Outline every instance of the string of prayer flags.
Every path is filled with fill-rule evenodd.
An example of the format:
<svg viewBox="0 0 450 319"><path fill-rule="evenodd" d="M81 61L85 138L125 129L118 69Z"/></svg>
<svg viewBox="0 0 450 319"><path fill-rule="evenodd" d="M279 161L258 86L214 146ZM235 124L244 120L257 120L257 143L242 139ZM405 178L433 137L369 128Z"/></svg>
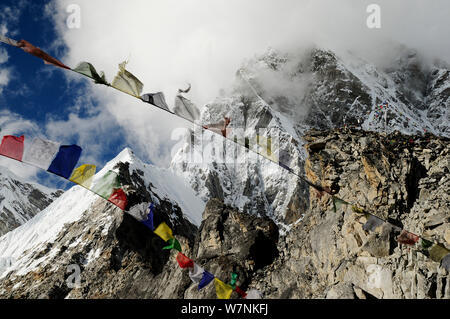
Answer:
<svg viewBox="0 0 450 319"><path fill-rule="evenodd" d="M114 189L113 192L108 199L108 201L112 203L118 207L123 210L125 210L127 206L127 197L124 191L120 188L116 189Z"/></svg>
<svg viewBox="0 0 450 319"><path fill-rule="evenodd" d="M367 221L363 226L363 230L372 232L373 231L377 228L385 223L383 220L373 215L370 215Z"/></svg>
<svg viewBox="0 0 450 319"><path fill-rule="evenodd" d="M14 136L10 135L7 135L3 137L2 142L0 146L0 155L2 155L19 161L23 161L22 160L24 149L24 141L25 137L23 135L19 137Z"/></svg>
<svg viewBox="0 0 450 319"><path fill-rule="evenodd" d="M202 289L203 288L209 284L214 278L214 275L205 270L206 271L203 271L202 277L200 281L198 286L198 290Z"/></svg>
<svg viewBox="0 0 450 319"><path fill-rule="evenodd" d="M158 92L156 93L148 93L141 96L141 99L145 102L153 105L159 108L167 111L172 113L169 108L165 100L165 96L162 92Z"/></svg>
<svg viewBox="0 0 450 319"><path fill-rule="evenodd" d="M58 152L48 168L48 171L64 178L69 179L81 155L82 149L77 145L61 145Z"/></svg>
<svg viewBox="0 0 450 319"><path fill-rule="evenodd" d="M96 165L84 164L74 170L73 171L69 179L71 181L77 184L89 189L91 187L92 181L96 171Z"/></svg>
<svg viewBox="0 0 450 319"><path fill-rule="evenodd" d="M15 40L7 37L3 35L0 35L0 42L2 42L9 45L16 46L16 47L18 46L18 42Z"/></svg>
<svg viewBox="0 0 450 319"><path fill-rule="evenodd" d="M420 237L416 235L405 230L402 230L401 234L397 237L397 241L402 244L414 246L413 245L418 242L419 238Z"/></svg>
<svg viewBox="0 0 450 319"><path fill-rule="evenodd" d="M204 271L204 269L195 263L194 263L192 268L189 271L189 276L193 283L198 284L200 283L203 277Z"/></svg>
<svg viewBox="0 0 450 319"><path fill-rule="evenodd" d="M180 252L181 252L181 246L179 242L176 238L170 238L168 241L169 245L162 248L164 250L169 250L174 249Z"/></svg>
<svg viewBox="0 0 450 319"><path fill-rule="evenodd" d="M262 299L262 295L261 294L258 290L254 289L250 289L252 290L247 291L247 294L246 299Z"/></svg>
<svg viewBox="0 0 450 319"><path fill-rule="evenodd" d="M25 163L31 164L45 170L47 170L51 164L59 150L60 146L60 143L55 142L43 139L37 137L32 140L32 144L25 147L24 153L22 161Z"/></svg>
<svg viewBox="0 0 450 319"><path fill-rule="evenodd" d="M74 71L90 78L94 80L95 83L99 84L110 85L106 80L104 72L100 72L100 74L97 72L95 68L91 63L82 61L84 62L79 63L73 70Z"/></svg>
<svg viewBox="0 0 450 319"><path fill-rule="evenodd" d="M194 266L194 264L192 260L180 252L179 252L176 258L177 261L181 269L182 268L193 268Z"/></svg>
<svg viewBox="0 0 450 319"><path fill-rule="evenodd" d="M71 70L68 66L65 65L61 62L48 54L42 50L40 48L36 47L27 41L25 40L20 40L17 44L17 46L26 52L43 60L45 64L49 64L66 69Z"/></svg>
<svg viewBox="0 0 450 319"><path fill-rule="evenodd" d="M175 105L173 111L173 113L178 114L176 115L180 116L189 121L194 122L200 117L200 113L197 107L189 100L182 96L183 95L178 94L175 98Z"/></svg>
<svg viewBox="0 0 450 319"><path fill-rule="evenodd" d="M230 299L233 289L230 285L226 284L219 279L218 278L214 278L214 280L216 292L218 299Z"/></svg>
<svg viewBox="0 0 450 319"><path fill-rule="evenodd" d="M136 97L140 99L140 97L143 87L143 83L138 79L131 73L125 69L126 65L129 62L125 61L119 64L119 70L112 83L111 86L123 92Z"/></svg>
<svg viewBox="0 0 450 319"><path fill-rule="evenodd" d="M169 240L173 238L174 238L172 230L165 222L163 222L155 229L154 233L167 242Z"/></svg>
<svg viewBox="0 0 450 319"><path fill-rule="evenodd" d="M147 219L141 222L146 226L151 230L154 231L154 226L153 222L154 214L154 204L152 203L149 205Z"/></svg>

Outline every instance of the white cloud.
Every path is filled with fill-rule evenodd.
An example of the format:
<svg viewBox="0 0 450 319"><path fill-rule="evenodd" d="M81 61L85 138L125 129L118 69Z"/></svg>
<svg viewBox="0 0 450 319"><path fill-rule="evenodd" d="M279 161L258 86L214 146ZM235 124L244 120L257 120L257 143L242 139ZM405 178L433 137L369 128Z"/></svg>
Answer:
<svg viewBox="0 0 450 319"><path fill-rule="evenodd" d="M72 66L83 60L91 62L100 70L105 70L109 81L115 75L118 63L130 57L128 69L145 83L145 91L151 92L163 90L170 104L177 88L192 82L191 96L193 101L202 104L208 102L218 95L220 89L229 87L239 66L243 60L263 51L269 46L286 50L291 50L313 44L341 52L349 50L355 51L376 62L383 63L387 55L391 56L397 43L418 49L429 57L435 56L450 61L450 44L447 40L450 22L447 18L450 7L450 2L444 0L436 1L415 0L401 1L377 0L381 8L382 29L368 29L366 25L366 7L375 1L357 0L336 1L330 0L245 0L151 0L120 1L102 0L77 0L81 8L81 29L69 29L66 25L66 7L74 2L70 0L60 0L47 7L47 11L54 15L57 29L68 49L67 55L60 59ZM128 133L126 137L132 148L138 149L159 165L164 165L169 159L169 149L174 143L170 138L171 130L185 123L177 119L131 98L100 86L95 86L91 92L104 108L94 121L112 114ZM76 117L70 119L67 125L76 121ZM70 74L68 79L75 79L74 75Z"/></svg>

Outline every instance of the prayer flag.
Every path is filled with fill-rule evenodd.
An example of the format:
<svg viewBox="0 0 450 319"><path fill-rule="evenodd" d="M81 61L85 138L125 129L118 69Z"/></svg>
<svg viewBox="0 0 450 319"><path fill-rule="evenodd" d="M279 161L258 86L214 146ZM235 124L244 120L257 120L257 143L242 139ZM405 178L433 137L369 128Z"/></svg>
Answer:
<svg viewBox="0 0 450 319"><path fill-rule="evenodd" d="M84 187L89 189L91 187L92 181L96 171L96 165L84 164L74 170L69 180L77 184L84 186Z"/></svg>
<svg viewBox="0 0 450 319"><path fill-rule="evenodd" d="M60 143L55 142L39 138L33 138L31 145L25 145L23 157L23 162L31 164L40 168L46 170L48 169L59 150Z"/></svg>
<svg viewBox="0 0 450 319"><path fill-rule="evenodd" d="M193 268L194 266L194 265L193 261L180 252L179 252L176 258L178 263L181 268Z"/></svg>
<svg viewBox="0 0 450 319"><path fill-rule="evenodd" d="M397 241L402 244L409 245L415 245L419 239L419 236L416 235L405 230L402 230L401 234L398 236Z"/></svg>
<svg viewBox="0 0 450 319"><path fill-rule="evenodd" d="M180 253L181 251L181 246L179 242L176 238L171 238L168 240L169 244L169 245L162 248L163 250L174 249L179 251Z"/></svg>
<svg viewBox="0 0 450 319"><path fill-rule="evenodd" d="M67 179L71 176L71 174L75 167L81 155L82 150L80 146L74 145L61 145L56 156L53 160L48 169L48 171L55 174Z"/></svg>
<svg viewBox="0 0 450 319"><path fill-rule="evenodd" d="M450 251L440 244L437 244L433 245L429 252L429 255L432 260L436 262L441 262L441 261L446 255L450 253Z"/></svg>
<svg viewBox="0 0 450 319"><path fill-rule="evenodd" d="M230 285L234 290L236 288L236 284L238 275L237 274L233 272L231 276Z"/></svg>
<svg viewBox="0 0 450 319"><path fill-rule="evenodd" d="M107 200L109 199L114 190L120 188L121 186L118 174L113 171L110 170L103 176L97 181L93 187L92 191Z"/></svg>
<svg viewBox="0 0 450 319"><path fill-rule="evenodd" d="M422 238L421 241L421 245L423 249L427 249L431 247L434 244L430 241L426 240Z"/></svg>
<svg viewBox="0 0 450 319"><path fill-rule="evenodd" d="M244 291L238 286L236 286L235 290L241 298L245 299L247 297L247 293Z"/></svg>
<svg viewBox="0 0 450 319"><path fill-rule="evenodd" d="M207 129L222 135L222 136L226 137L230 135L230 129L229 129L226 127L230 124L231 120L229 117L224 117L224 119L217 123L205 125L202 127L205 129Z"/></svg>
<svg viewBox="0 0 450 319"><path fill-rule="evenodd" d="M18 46L18 42L17 41L7 37L3 35L0 35L0 41L7 44L14 46Z"/></svg>
<svg viewBox="0 0 450 319"><path fill-rule="evenodd" d="M262 295L261 294L258 290L254 289L252 289L247 292L247 296L246 299L262 299Z"/></svg>
<svg viewBox="0 0 450 319"><path fill-rule="evenodd" d="M114 189L112 194L111 195L108 200L109 201L118 207L123 210L125 210L127 205L127 197L124 191L120 188L116 189Z"/></svg>
<svg viewBox="0 0 450 319"><path fill-rule="evenodd" d="M204 270L202 278L198 286L198 291L206 286L214 279L214 275Z"/></svg>
<svg viewBox="0 0 450 319"><path fill-rule="evenodd" d="M2 142L0 146L0 155L1 155L20 161L22 161L23 154L24 148L24 141L25 137L23 135L19 137L14 136L10 135L7 135L3 137Z"/></svg>
<svg viewBox="0 0 450 319"><path fill-rule="evenodd" d="M230 299L233 289L230 285L226 284L217 278L214 278L216 292L218 299Z"/></svg>
<svg viewBox="0 0 450 319"><path fill-rule="evenodd" d="M155 229L154 233L160 237L165 241L167 241L172 238L174 238L173 235L171 228L164 222L163 222Z"/></svg>
<svg viewBox="0 0 450 319"><path fill-rule="evenodd" d="M353 204L352 209L353 211L358 214L363 214L365 213L363 209L358 207L354 205Z"/></svg>
<svg viewBox="0 0 450 319"><path fill-rule="evenodd" d="M333 197L333 204L334 212L338 212L336 211L339 210L342 206L343 205L347 205L348 203L334 196Z"/></svg>
<svg viewBox="0 0 450 319"><path fill-rule="evenodd" d="M119 70L111 85L113 87L123 92L139 98L143 88L143 83L138 79L131 73L125 69L125 65L129 62L125 61L119 64Z"/></svg>
<svg viewBox="0 0 450 319"><path fill-rule="evenodd" d="M147 216L147 220L142 221L143 224L153 231L154 231L154 226L153 221L154 211L153 213L154 207L153 203L151 203L148 208L149 212Z"/></svg>
<svg viewBox="0 0 450 319"><path fill-rule="evenodd" d="M106 80L104 72L100 72L100 74L98 74L95 68L91 63L85 62L81 62L72 70L76 72L86 76L94 80L95 83L99 84L110 85Z"/></svg>
<svg viewBox="0 0 450 319"><path fill-rule="evenodd" d="M192 122L196 121L199 117L200 113L196 106L189 100L180 95L177 95L175 99L175 104L173 112L174 113Z"/></svg>
<svg viewBox="0 0 450 319"><path fill-rule="evenodd" d="M43 60L45 64L49 64L70 70L70 68L58 60L48 54L42 50L40 48L36 47L27 41L25 40L20 40L17 44L18 48L19 47L26 52L39 58Z"/></svg>
<svg viewBox="0 0 450 319"><path fill-rule="evenodd" d="M384 221L376 216L370 215L367 221L363 226L363 229L366 231L373 231L378 227L384 224Z"/></svg>
<svg viewBox="0 0 450 319"><path fill-rule="evenodd" d="M204 269L195 263L194 263L192 268L189 271L189 276L193 283L199 284L203 277Z"/></svg>
<svg viewBox="0 0 450 319"><path fill-rule="evenodd" d="M448 254L442 259L441 263L441 267L443 267L448 272L450 272L450 254Z"/></svg>
<svg viewBox="0 0 450 319"><path fill-rule="evenodd" d="M147 103L154 105L160 108L168 111L171 112L167 104L166 103L164 95L162 92L158 92L156 93L148 93L141 96L142 100Z"/></svg>

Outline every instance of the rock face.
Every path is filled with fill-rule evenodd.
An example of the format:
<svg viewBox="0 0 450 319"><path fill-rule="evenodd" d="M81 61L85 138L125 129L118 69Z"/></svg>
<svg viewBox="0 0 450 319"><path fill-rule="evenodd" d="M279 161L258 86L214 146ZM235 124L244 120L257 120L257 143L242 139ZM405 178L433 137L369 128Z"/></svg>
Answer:
<svg viewBox="0 0 450 319"><path fill-rule="evenodd" d="M422 134L430 132L438 136L450 137L450 67L442 62L429 66L422 62L419 54L405 49L400 50L397 57L392 62L392 67L382 68L353 55L339 56L332 52L318 49L312 49L307 51L288 54L271 50L247 62L237 73L236 83L233 91L203 107L200 121L204 124L217 123L227 117L231 119L229 136L244 144L243 137L255 142L257 135L271 138L279 144L271 146L275 156L280 156L277 149L290 156L286 164L299 174L303 174L306 155L303 146L304 142L302 138L306 130L313 129L327 130L341 127L345 125L359 127L367 131L382 132L399 131L406 134ZM309 202L304 200L309 186L297 182L297 178L272 163L212 133L196 131L189 134L184 145L172 160L171 169L179 175L184 176L198 195L206 201L213 197L223 199L225 203L250 214L270 216L282 228L300 219L302 215L297 212L307 210ZM193 158L192 154L199 145L203 141L203 158ZM378 107L385 101L389 103L385 119L385 110Z"/></svg>
<svg viewBox="0 0 450 319"><path fill-rule="evenodd" d="M45 208L64 192L61 190L50 189L35 183L29 183L14 174L6 168L0 166L0 236L14 229L29 220L39 212Z"/></svg>
<svg viewBox="0 0 450 319"><path fill-rule="evenodd" d="M267 298L450 298L450 276L448 271L422 253L400 244L395 240L399 233L389 223L382 224L372 232L362 229L367 219L352 211L350 206L343 205L334 212L332 199L330 195L311 190L310 197L310 207L301 222L294 226L287 236L280 240L279 246L280 256L274 263L266 267L263 273L251 283L266 293ZM450 228L450 176L449 172L450 152L449 139L429 136L421 137L411 137L396 133L386 137L375 133L355 131L310 132L306 137L309 154L306 164L306 171L309 178L333 190L337 196L403 228L444 244L449 249L448 233Z"/></svg>

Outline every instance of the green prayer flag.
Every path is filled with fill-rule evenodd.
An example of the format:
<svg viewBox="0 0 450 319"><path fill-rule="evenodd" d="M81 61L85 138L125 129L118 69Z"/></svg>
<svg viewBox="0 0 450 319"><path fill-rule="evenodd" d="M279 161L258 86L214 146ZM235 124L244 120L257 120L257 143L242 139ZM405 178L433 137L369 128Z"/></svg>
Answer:
<svg viewBox="0 0 450 319"><path fill-rule="evenodd" d="M233 272L231 276L230 285L234 290L236 288L236 284L238 275L237 274Z"/></svg>
<svg viewBox="0 0 450 319"><path fill-rule="evenodd" d="M112 171L108 171L101 179L96 182L92 190L95 193L104 198L108 200L111 195L114 191L114 189L122 188L121 187L121 185L120 180L118 174Z"/></svg>
<svg viewBox="0 0 450 319"><path fill-rule="evenodd" d="M431 247L433 244L432 242L424 239L421 239L421 246L423 249L427 249Z"/></svg>
<svg viewBox="0 0 450 319"><path fill-rule="evenodd" d="M174 249L180 252L181 252L181 246L177 239L176 238L172 238L170 239L169 240L169 245L164 247L163 246L163 250L167 250Z"/></svg>
<svg viewBox="0 0 450 319"><path fill-rule="evenodd" d="M104 72L100 72L100 74L98 74L95 68L91 63L86 62L82 62L77 65L77 67L72 71L74 71L81 74L86 76L92 79L98 84L110 85L106 80Z"/></svg>
<svg viewBox="0 0 450 319"><path fill-rule="evenodd" d="M333 195L333 199L334 211L336 212L343 206L341 205L345 205L349 204L347 202L340 199L334 196Z"/></svg>

